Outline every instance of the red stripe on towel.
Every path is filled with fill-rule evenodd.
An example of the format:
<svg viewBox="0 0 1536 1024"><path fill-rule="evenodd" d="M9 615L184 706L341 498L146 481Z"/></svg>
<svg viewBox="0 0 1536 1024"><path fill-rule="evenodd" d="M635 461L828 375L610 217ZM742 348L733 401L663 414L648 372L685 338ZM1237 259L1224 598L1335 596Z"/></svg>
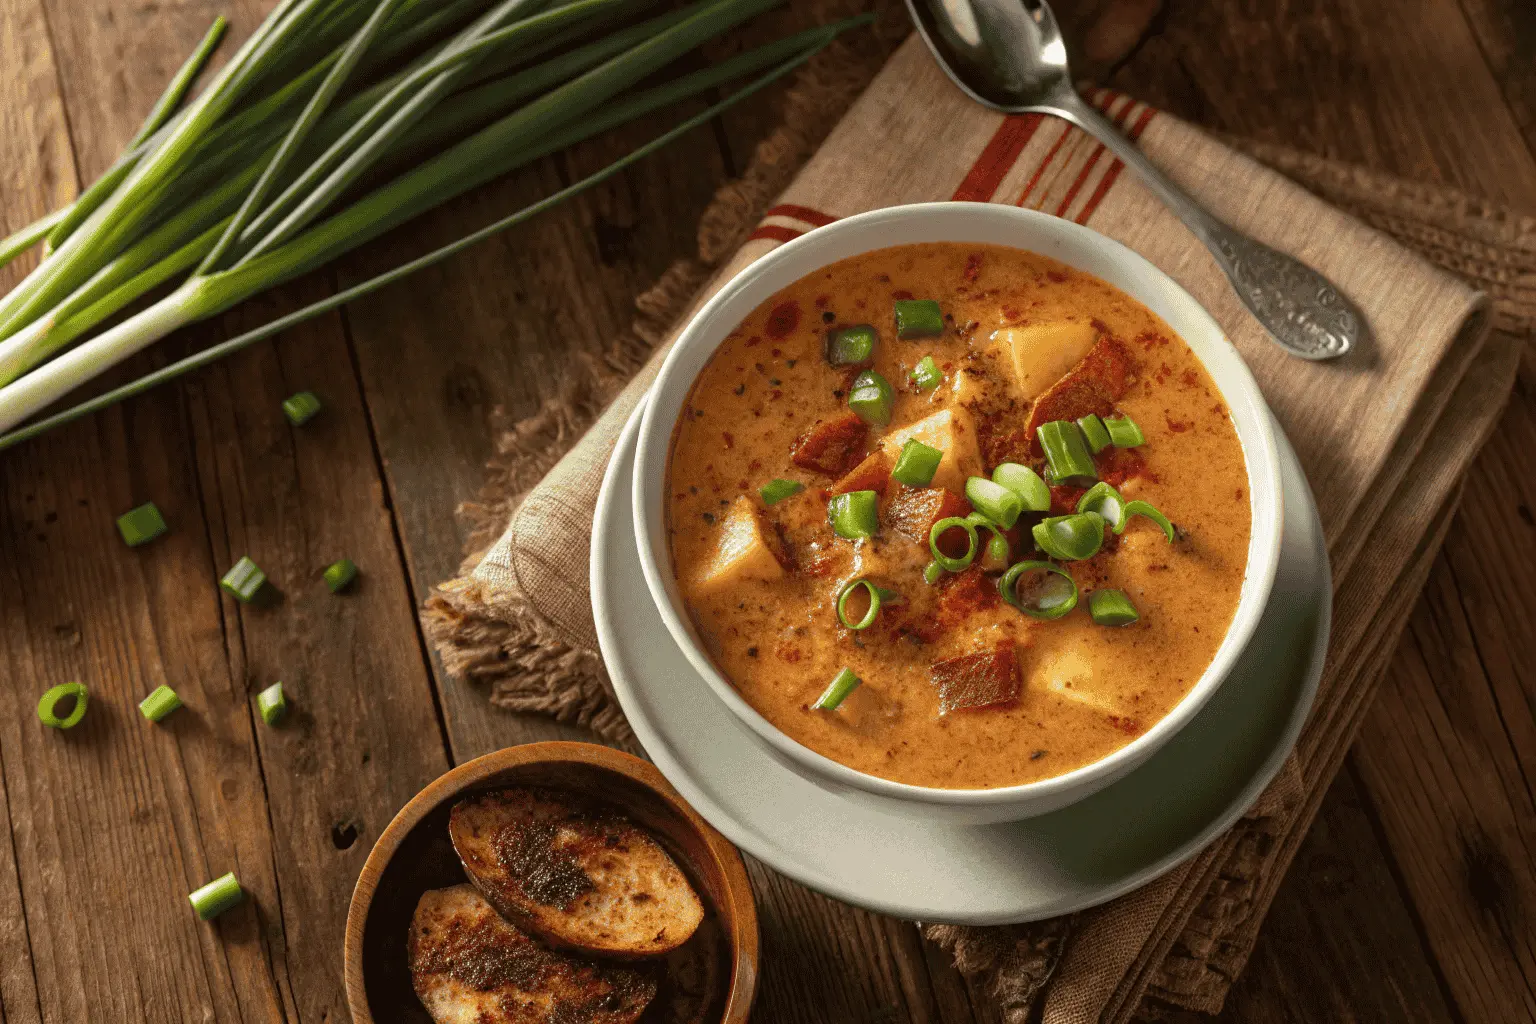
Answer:
<svg viewBox="0 0 1536 1024"><path fill-rule="evenodd" d="M782 242L788 242L805 234L805 232L795 229L774 225L761 225L749 236L748 241L766 239Z"/></svg>
<svg viewBox="0 0 1536 1024"><path fill-rule="evenodd" d="M817 227L824 226L838 219L832 216L807 207L793 204L782 204L769 209L764 215L764 219L777 216L799 220Z"/></svg>
<svg viewBox="0 0 1536 1024"><path fill-rule="evenodd" d="M1030 178L1015 205L1024 207L1033 190L1039 182L1044 172L1053 160L1072 131L1072 127L1068 124L1065 129L1039 164Z"/></svg>
<svg viewBox="0 0 1536 1024"><path fill-rule="evenodd" d="M1056 216L1064 217L1078 194L1090 178L1099 160L1106 151L1106 147L1101 143L1096 146L1063 198L1056 211ZM1134 101L1126 104L1117 115L1114 111L1114 106L1127 98L1122 94L1114 93L1104 90L1100 95L1100 99L1106 100L1100 105L1107 117L1119 127L1120 116L1134 106Z"/></svg>
<svg viewBox="0 0 1536 1024"><path fill-rule="evenodd" d="M1041 114L1010 115L1005 118L952 196L953 201L988 202L993 198L999 185L1016 163L1023 150L1044 119Z"/></svg>
<svg viewBox="0 0 1536 1024"><path fill-rule="evenodd" d="M1076 219L1078 224L1086 224L1116 180L1124 166L1122 161L1116 159L1112 164ZM1134 142L1139 138L1158 111L1154 108L1148 105L1127 132L1129 138Z"/></svg>

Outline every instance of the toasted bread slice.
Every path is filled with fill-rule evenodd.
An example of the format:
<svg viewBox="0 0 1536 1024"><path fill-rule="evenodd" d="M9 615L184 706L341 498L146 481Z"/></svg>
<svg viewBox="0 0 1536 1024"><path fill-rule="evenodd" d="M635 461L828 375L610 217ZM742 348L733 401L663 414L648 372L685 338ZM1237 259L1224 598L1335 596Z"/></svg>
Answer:
<svg viewBox="0 0 1536 1024"><path fill-rule="evenodd" d="M634 1024L656 994L657 980L641 971L618 965L604 965L551 950L504 920L472 885L426 891L418 902L410 927L407 950L414 989L436 1024L563 1024L574 1020L594 1024Z"/></svg>
<svg viewBox="0 0 1536 1024"><path fill-rule="evenodd" d="M517 788L474 795L454 805L450 817L450 838L470 879L498 911L520 927L553 946L623 959L664 954L680 946L694 933L704 915L700 899L673 859L649 834L620 815L566 794L543 789Z"/></svg>

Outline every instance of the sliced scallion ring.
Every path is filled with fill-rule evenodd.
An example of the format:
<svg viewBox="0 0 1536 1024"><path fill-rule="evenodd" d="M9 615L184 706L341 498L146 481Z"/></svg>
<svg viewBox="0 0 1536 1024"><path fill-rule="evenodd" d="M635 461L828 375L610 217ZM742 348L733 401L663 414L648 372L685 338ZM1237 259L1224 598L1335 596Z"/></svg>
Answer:
<svg viewBox="0 0 1536 1024"><path fill-rule="evenodd" d="M804 490L804 484L799 482L780 478L776 478L761 487L759 492L764 505L770 507Z"/></svg>
<svg viewBox="0 0 1536 1024"><path fill-rule="evenodd" d="M1091 592L1089 596L1089 609L1092 620L1097 624L1103 626L1123 626L1139 621L1139 614L1125 593L1117 589L1103 589Z"/></svg>
<svg viewBox="0 0 1536 1024"><path fill-rule="evenodd" d="M1051 504L1051 498L1049 486L1032 468L1015 463L1004 462L995 468L992 477L993 481L1009 489L1020 497L1025 511L1038 512L1048 511Z"/></svg>
<svg viewBox="0 0 1536 1024"><path fill-rule="evenodd" d="M1104 418L1103 424L1112 443L1118 448L1130 448L1137 447L1145 443L1144 435L1138 425L1128 416L1118 418Z"/></svg>
<svg viewBox="0 0 1536 1024"><path fill-rule="evenodd" d="M1117 535L1123 531L1126 517L1124 499L1112 485L1101 481L1095 485L1082 495L1076 507L1077 513L1095 512L1105 520Z"/></svg>
<svg viewBox="0 0 1536 1024"><path fill-rule="evenodd" d="M1037 429L1037 436L1047 458L1052 483L1087 487L1097 480L1097 472L1086 441L1079 427L1073 421L1057 420L1041 424Z"/></svg>
<svg viewBox="0 0 1536 1024"><path fill-rule="evenodd" d="M930 530L929 543L933 561L945 570L952 572L960 572L969 566L976 557L979 541L975 524L967 518L955 517L947 517L936 522ZM959 557L951 557L942 550L939 543L941 537L949 530L956 528L964 530L968 539L968 547L966 553Z"/></svg>
<svg viewBox="0 0 1536 1024"><path fill-rule="evenodd" d="M930 561L925 567L923 571L923 576L925 583L931 586L936 584L943 574L945 570L937 561Z"/></svg>
<svg viewBox="0 0 1536 1024"><path fill-rule="evenodd" d="M1065 570L1049 562L1027 560L1014 564L999 580L998 585L1001 595L1006 602L1031 617L1047 620L1057 619L1066 615L1077 605L1078 589L1074 580Z"/></svg>
<svg viewBox="0 0 1536 1024"><path fill-rule="evenodd" d="M836 710L851 693L861 684L861 680L848 667L843 667L834 677L826 689L811 707L816 710Z"/></svg>
<svg viewBox="0 0 1536 1024"><path fill-rule="evenodd" d="M965 495L972 505L988 519L1004 528L1011 528L1017 521L1023 510L1023 500L1017 493L1005 486L983 477L968 477L965 486Z"/></svg>
<svg viewBox="0 0 1536 1024"><path fill-rule="evenodd" d="M835 495L828 502L828 517L834 531L837 535L846 539L855 540L874 536L878 529L878 493L872 490L864 490Z"/></svg>
<svg viewBox="0 0 1536 1024"><path fill-rule="evenodd" d="M933 300L897 300L894 304L894 314L897 336L902 339L908 339L920 337L935 337L944 334L944 322L942 310L938 302Z"/></svg>
<svg viewBox="0 0 1536 1024"><path fill-rule="evenodd" d="M989 530L990 536L982 547L977 564L986 572L1000 572L1007 569L1011 558L1011 547L1001 528L980 512L974 512L965 517L979 529Z"/></svg>
<svg viewBox="0 0 1536 1024"><path fill-rule="evenodd" d="M210 920L242 902L245 894L234 873L230 872L210 882L189 894L188 899L200 919L205 921Z"/></svg>
<svg viewBox="0 0 1536 1024"><path fill-rule="evenodd" d="M861 577L849 582L839 593L836 604L836 615L842 626L851 630L864 630L874 623L884 602L896 603L900 597L894 592L879 587L867 578ZM866 589L868 596L868 608L863 617L856 622L849 620L846 606L849 600L859 588Z"/></svg>
<svg viewBox="0 0 1536 1024"><path fill-rule="evenodd" d="M943 381L944 376L933 357L929 355L922 358L911 371L910 378L920 390L930 390L938 386Z"/></svg>
<svg viewBox="0 0 1536 1024"><path fill-rule="evenodd" d="M157 723L174 711L182 707L183 703L173 689L163 683L140 702L139 707L142 715L151 722Z"/></svg>
<svg viewBox="0 0 1536 1024"><path fill-rule="evenodd" d="M910 438L904 444L890 475L899 482L909 487L925 487L930 484L943 457L943 452L921 442L914 438Z"/></svg>
<svg viewBox="0 0 1536 1024"><path fill-rule="evenodd" d="M1043 520L1034 527L1032 533L1037 545L1050 556L1064 561L1083 560L1093 557L1102 546L1105 519L1097 513L1092 511L1064 516L1052 517Z"/></svg>
<svg viewBox="0 0 1536 1024"><path fill-rule="evenodd" d="M826 335L825 353L827 362L834 366L846 366L866 363L872 359L878 335L872 325L864 324L832 329Z"/></svg>
<svg viewBox="0 0 1536 1024"><path fill-rule="evenodd" d="M1176 536L1176 529L1173 523L1162 513L1148 502L1137 500L1133 500L1124 505L1124 519L1120 528L1114 532L1118 533L1123 532L1124 526L1132 516L1141 516L1151 519L1161 528L1169 543L1173 543Z"/></svg>
<svg viewBox="0 0 1536 1024"><path fill-rule="evenodd" d="M890 422L895 394L888 381L880 374L872 370L865 370L856 377L849 392L848 407L866 423L875 427L884 427Z"/></svg>
<svg viewBox="0 0 1536 1024"><path fill-rule="evenodd" d="M1110 435L1099 416L1091 414L1080 418L1076 421L1084 436L1092 453L1097 454L1112 443Z"/></svg>
<svg viewBox="0 0 1536 1024"><path fill-rule="evenodd" d="M37 706L37 716L44 726L60 729L70 729L80 723L86 713L88 702L88 689L80 682L69 682L52 687L42 695ZM58 711L69 701L67 713L61 716Z"/></svg>

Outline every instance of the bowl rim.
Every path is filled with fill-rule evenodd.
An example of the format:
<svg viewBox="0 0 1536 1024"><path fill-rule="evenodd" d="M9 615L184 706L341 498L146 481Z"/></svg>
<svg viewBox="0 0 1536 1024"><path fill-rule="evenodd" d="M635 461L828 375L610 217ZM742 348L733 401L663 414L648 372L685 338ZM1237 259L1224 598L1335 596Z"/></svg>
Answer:
<svg viewBox="0 0 1536 1024"><path fill-rule="evenodd" d="M363 949L367 918L382 875L407 835L436 808L507 769L534 764L580 764L620 774L654 792L697 833L718 863L738 926L727 933L733 953L726 999L718 1024L746 1024L754 1001L760 954L760 935L754 895L740 851L694 810L651 762L601 744L566 741L540 741L503 748L477 757L444 772L407 801L376 840L360 872L349 903L344 933L344 988L348 1008L356 1024L371 1024L375 1019L368 1001L363 968Z"/></svg>
<svg viewBox="0 0 1536 1024"><path fill-rule="evenodd" d="M905 803L979 808L1040 803L1051 809L1085 797L1141 763L1194 717L1225 678L1254 634L1278 572L1283 506L1279 459L1271 415L1251 371L1212 315L1169 275L1124 244L1076 223L1032 210L990 203L934 202L882 208L840 219L776 247L733 277L693 315L670 348L649 390L638 435L633 486L635 536L648 589L670 633L711 690L775 752L822 781ZM1170 322L1178 318L1196 330L1178 332L1210 375L1233 417L1248 470L1251 519L1249 551L1240 601L1223 642L1197 682L1170 711L1134 740L1096 761L1045 780L983 789L947 789L897 782L862 772L818 753L782 732L744 699L703 650L683 609L665 538L664 484L674 425L699 370L741 318L773 294L822 267L860 253L923 241L982 241L964 237L967 226L1009 222L1023 237L1013 247L1040 252L1046 242L1058 250L1041 253L1100 277ZM844 252L837 244L848 234L915 225L925 237L894 239ZM1119 280L1081 266L1092 255L1101 258ZM1151 298L1124 283L1135 277L1159 292ZM708 346L699 367L687 372L682 365Z"/></svg>

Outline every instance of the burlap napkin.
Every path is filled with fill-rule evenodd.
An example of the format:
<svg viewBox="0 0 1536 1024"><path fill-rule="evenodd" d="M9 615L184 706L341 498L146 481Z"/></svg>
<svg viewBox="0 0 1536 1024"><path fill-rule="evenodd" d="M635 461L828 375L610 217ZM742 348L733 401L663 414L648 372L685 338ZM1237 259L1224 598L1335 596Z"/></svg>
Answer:
<svg viewBox="0 0 1536 1024"><path fill-rule="evenodd" d="M1214 314L1247 360L1300 457L1318 502L1333 563L1336 599L1329 660L1314 713L1284 771L1241 822L1202 853L1135 893L1069 918L1001 928L928 927L925 934L951 951L962 971L981 975L1010 1023L1038 1010L1046 1022L1122 1021L1172 1006L1215 1012L1249 955L1263 914L1356 729L1457 504L1460 477L1493 425L1512 384L1521 333L1536 323L1536 225L1466 199L1280 150L1255 153L1376 226L1367 226L1223 141L1124 96L1099 91L1092 96L1165 169L1224 219L1326 272L1365 312L1374 341L1344 361L1316 365L1285 357L1247 316L1207 253L1099 144L1054 118L997 116L968 101L944 79L916 39L901 47L764 216L762 199L813 147L831 110L842 110L860 82L845 53L814 64L792 97L785 125L765 144L747 177L720 197L701 229L701 259L678 265L643 301L635 336L590 353L561 398L506 432L486 502L468 511L500 535L463 578L444 584L427 609L427 626L450 671L489 682L497 704L583 722L614 739L629 736L603 676L589 602L585 537L603 470L622 426L655 372L660 354L639 366L690 295L694 307L740 269L781 243L835 219L885 205L947 199L1016 203L1075 220L1128 244L1174 277ZM573 448L576 436L611 396L612 401ZM1462 277L1495 294L1497 310ZM1387 233L1461 275L1441 270ZM736 249L743 225L756 225Z"/></svg>

